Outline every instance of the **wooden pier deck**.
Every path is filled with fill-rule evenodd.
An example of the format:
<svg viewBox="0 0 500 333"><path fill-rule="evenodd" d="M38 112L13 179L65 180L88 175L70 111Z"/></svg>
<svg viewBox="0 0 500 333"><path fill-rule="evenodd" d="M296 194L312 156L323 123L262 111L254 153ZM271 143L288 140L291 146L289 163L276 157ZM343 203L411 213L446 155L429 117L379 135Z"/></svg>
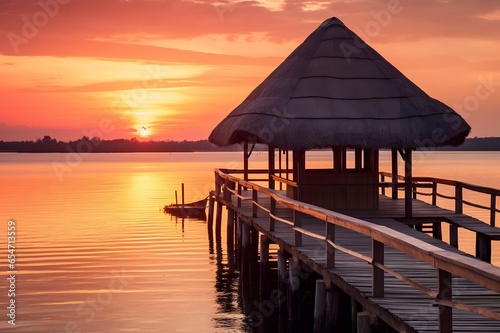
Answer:
<svg viewBox="0 0 500 333"><path fill-rule="evenodd" d="M500 332L500 269L477 259L440 240L411 228L397 220L404 217L404 200L393 200L384 196L380 196L380 209L376 211L345 211L344 215L288 199L281 192L262 188L232 176L218 178L220 188L211 194L212 203L209 220L213 218L213 200L219 203L216 220L220 223L220 207L225 206L229 209L230 215L238 218L238 224L244 224L261 234L271 242L279 245L281 251L289 256L289 266L306 266L321 275L327 289L339 288L370 313L375 315L399 332ZM436 221L442 218L451 223L465 218L459 214L413 199L415 219ZM485 225L494 240L497 228ZM238 237L245 237L243 233L238 230ZM227 230L232 222L230 217ZM314 328L319 333L322 328ZM239 239L243 243L248 241Z"/></svg>

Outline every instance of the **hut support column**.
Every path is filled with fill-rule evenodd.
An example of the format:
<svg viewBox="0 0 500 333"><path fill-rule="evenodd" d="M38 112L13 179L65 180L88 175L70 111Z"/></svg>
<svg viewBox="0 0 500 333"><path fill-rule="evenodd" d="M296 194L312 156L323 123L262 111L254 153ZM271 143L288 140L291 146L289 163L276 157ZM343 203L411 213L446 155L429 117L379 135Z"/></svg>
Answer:
<svg viewBox="0 0 500 333"><path fill-rule="evenodd" d="M398 154L397 149L393 149L391 150L392 170L392 199L398 199L398 189L397 185L398 181Z"/></svg>
<svg viewBox="0 0 500 333"><path fill-rule="evenodd" d="M300 185L305 183L305 151L293 151L294 161L294 166L293 164L294 172L294 179L298 185L295 199L300 201L304 200L303 190ZM302 227L302 221L305 215L302 213L295 211L293 213L294 222L294 226L300 228ZM302 235L299 231L295 231L294 236L294 245L298 247L302 246Z"/></svg>
<svg viewBox="0 0 500 333"><path fill-rule="evenodd" d="M405 163L405 218L411 218L412 216L412 149L405 149L404 157Z"/></svg>
<svg viewBox="0 0 500 333"><path fill-rule="evenodd" d="M248 151L248 142L244 142L243 146L244 152L244 180L246 180L247 181L249 177L248 176L248 169L249 165L248 162L249 158Z"/></svg>
<svg viewBox="0 0 500 333"><path fill-rule="evenodd" d="M275 148L269 145L268 150L268 175L269 179L268 180L269 184L268 184L270 189L275 189L275 181L273 177L275 173ZM276 207L276 203L275 199L271 197L270 200L270 214L269 218L270 226L270 231L274 231L274 228L275 220L273 216L275 213ZM281 162L281 156L279 156L280 160Z"/></svg>
<svg viewBox="0 0 500 333"><path fill-rule="evenodd" d="M275 182L273 178L273 176L275 172L275 149L273 146L269 146L268 149L268 176L269 180L268 181L268 185L270 189L274 189L275 187Z"/></svg>

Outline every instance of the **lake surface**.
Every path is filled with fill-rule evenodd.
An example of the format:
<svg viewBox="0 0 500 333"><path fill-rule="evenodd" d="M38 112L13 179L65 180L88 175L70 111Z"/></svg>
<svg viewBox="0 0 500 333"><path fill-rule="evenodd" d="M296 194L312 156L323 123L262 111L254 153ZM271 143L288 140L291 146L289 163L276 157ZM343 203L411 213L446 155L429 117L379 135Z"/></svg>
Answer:
<svg viewBox="0 0 500 333"><path fill-rule="evenodd" d="M207 225L204 221L174 219L160 212L163 205L175 202L174 192L186 183L186 202L203 199L213 187L213 168L242 168L242 153L176 153L90 154L79 156L68 154L0 154L0 243L2 247L0 254L0 294L0 332L104 332L115 333L144 332L251 332L238 294L238 278L224 278L225 259L217 256L207 236ZM461 180L500 189L500 153L456 152L419 152L414 155L414 176L431 176ZM7 324L8 285L6 281L7 271L7 225L10 218L16 221L16 327ZM330 166L331 156L326 152L313 152L308 155L308 166ZM265 167L267 153L253 152L250 167ZM461 233L460 247L472 253L474 245L472 235ZM390 171L389 153L381 152L381 170ZM500 265L500 248L494 243L494 264ZM476 197L479 203L489 204L489 198Z"/></svg>

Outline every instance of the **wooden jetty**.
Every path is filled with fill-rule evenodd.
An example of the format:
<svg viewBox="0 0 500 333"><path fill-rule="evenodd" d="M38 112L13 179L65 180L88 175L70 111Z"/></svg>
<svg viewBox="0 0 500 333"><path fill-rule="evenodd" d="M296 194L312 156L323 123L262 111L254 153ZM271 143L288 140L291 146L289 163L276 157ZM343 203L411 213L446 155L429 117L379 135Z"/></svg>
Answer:
<svg viewBox="0 0 500 333"><path fill-rule="evenodd" d="M244 170L216 170L216 190L210 193L209 222L215 218L216 228L220 234L223 205L228 209L227 233L229 246L239 249L238 257L258 262L262 271L269 266L269 243L279 245L278 265L282 282L282 296L298 292L293 288L300 288L300 271L314 271L319 277L316 291L315 312L322 315L316 321L315 332L333 332L340 323L329 320L338 317L344 309L338 308L339 291L348 296L357 317L363 309L382 320L398 332L500 332L500 269L461 252L451 245L401 223L398 219L404 219L404 200L380 195L380 207L370 215L354 211L352 215L346 215L288 198L285 191L273 190L235 176ZM417 199L412 199L416 222L426 220L434 223L465 216L423 202ZM288 314L292 331L300 317L299 310L295 309ZM259 287L268 285L269 272L260 271ZM295 298L286 296L287 309L297 308L299 304L289 304ZM268 287L261 290L261 298L271 297ZM240 262L241 274L248 274L244 267L252 263ZM363 323L361 319L350 326L353 332ZM260 253L253 256L246 253L258 248ZM327 299L337 299L337 303L330 304Z"/></svg>
<svg viewBox="0 0 500 333"><path fill-rule="evenodd" d="M208 225L211 231L215 220L215 233L220 239L223 206L228 210L228 249L236 249L242 282L255 280L259 276L260 299L279 305L280 320L287 317L287 331L297 332L301 327L301 290L313 280L316 286L314 300L315 332L369 331L376 317L398 332L500 332L500 268L491 265L491 242L500 239L499 229L495 225L498 190L442 179L413 177L413 150L463 144L471 129L462 117L443 103L430 97L335 17L324 22L291 53L248 97L214 128L208 140L219 146L243 144L243 170L216 169L215 188L210 194ZM476 233L476 258L459 251L458 228L464 228ZM319 148L332 150L331 167L319 169L308 163L307 152ZM254 170L249 167L249 159L257 143L268 147L267 170ZM269 271L270 244L277 248L278 292L269 294ZM464 204L489 211L490 225L462 213ZM382 148L391 151L391 173L379 172L379 152ZM470 190L490 196L490 205L475 203L464 197ZM437 198L454 200L454 210L438 207ZM450 224L450 245L442 240L442 223ZM404 164L404 176L397 173L400 158ZM419 200L422 195L429 195L430 204ZM452 193L442 191L443 187L452 187ZM434 237L424 234L428 227ZM404 193L400 200L399 189Z"/></svg>

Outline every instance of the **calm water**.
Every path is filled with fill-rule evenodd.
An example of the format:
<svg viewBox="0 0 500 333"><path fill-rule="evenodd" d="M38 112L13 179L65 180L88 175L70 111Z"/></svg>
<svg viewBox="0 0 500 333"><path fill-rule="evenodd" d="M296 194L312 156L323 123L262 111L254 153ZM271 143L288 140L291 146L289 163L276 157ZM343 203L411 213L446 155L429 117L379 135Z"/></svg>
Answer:
<svg viewBox="0 0 500 333"><path fill-rule="evenodd" d="M70 159L68 154L0 154L0 180L2 187L0 199L0 240L2 247L0 254L0 292L0 332L120 332L249 332L238 291L238 279L223 276L227 268L223 258L218 260L208 240L205 222L192 220L177 221L160 212L161 206L175 201L174 190L180 190L180 182L186 183L186 202L201 199L213 188L213 171L215 167L242 168L241 153L188 153L184 154L147 153L143 154L89 154L78 160ZM500 188L500 153L416 153L415 175L455 178L477 184ZM8 302L6 277L8 268L6 248L8 219L15 219L17 228L16 327L7 324L6 307ZM308 155L309 166L329 166L330 154L323 152L314 152ZM255 152L250 167L263 167L267 158L266 154ZM472 252L473 240L466 232L461 237L461 248ZM382 152L380 169L389 170L388 154ZM495 245L495 264L500 264L499 248ZM480 201L488 198L475 197Z"/></svg>

